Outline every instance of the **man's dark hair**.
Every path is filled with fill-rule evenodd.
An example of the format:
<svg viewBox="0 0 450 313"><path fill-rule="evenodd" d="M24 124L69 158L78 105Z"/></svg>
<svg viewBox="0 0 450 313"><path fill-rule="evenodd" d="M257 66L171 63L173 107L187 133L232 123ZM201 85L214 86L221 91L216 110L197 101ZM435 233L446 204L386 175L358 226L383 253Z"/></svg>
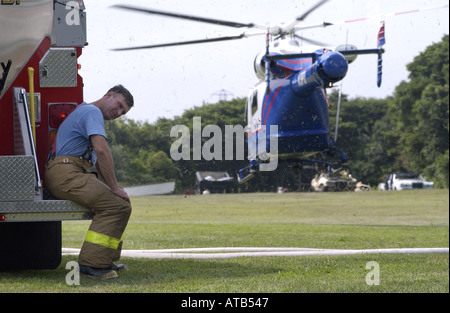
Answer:
<svg viewBox="0 0 450 313"><path fill-rule="evenodd" d="M108 92L112 92L111 91L118 94L121 94L124 98L127 104L130 108L133 107L134 103L134 100L132 95L125 87L120 84L118 85L117 85L108 90Z"/></svg>

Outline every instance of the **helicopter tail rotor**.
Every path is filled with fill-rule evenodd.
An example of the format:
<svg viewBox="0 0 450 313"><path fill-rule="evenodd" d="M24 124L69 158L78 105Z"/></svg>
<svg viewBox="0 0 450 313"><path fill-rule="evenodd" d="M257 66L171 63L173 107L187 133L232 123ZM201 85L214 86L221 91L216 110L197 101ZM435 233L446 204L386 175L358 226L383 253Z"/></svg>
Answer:
<svg viewBox="0 0 450 313"><path fill-rule="evenodd" d="M377 46L380 51L385 43L385 25L384 20L378 34L378 41ZM377 86L379 87L381 86L382 78L382 55L380 52L378 55L377 75Z"/></svg>

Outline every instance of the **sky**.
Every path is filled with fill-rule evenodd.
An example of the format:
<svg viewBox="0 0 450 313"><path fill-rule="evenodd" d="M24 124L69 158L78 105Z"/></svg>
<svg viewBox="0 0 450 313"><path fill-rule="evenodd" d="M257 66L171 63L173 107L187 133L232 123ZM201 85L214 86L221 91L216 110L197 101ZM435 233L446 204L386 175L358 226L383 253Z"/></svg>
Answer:
<svg viewBox="0 0 450 313"><path fill-rule="evenodd" d="M183 20L111 8L115 4L128 4L140 7L246 23L253 23L265 26L288 22L300 15L315 4L316 0L138 0L131 1L103 0L85 0L87 19L87 37L89 45L85 47L79 61L81 65L80 73L84 81L84 98L88 103L97 100L103 96L109 88L117 84L123 84L134 95L135 105L126 116L136 121L153 123L159 118L171 118L181 115L185 110L207 103L219 102L219 93L224 89L228 99L245 97L257 81L253 68L254 57L265 48L265 36L260 36L225 42L129 51L111 51L115 48L138 46L170 42L238 35L247 30ZM393 15L389 14L450 4L448 0L331 0L309 15L303 24L312 24L324 22L334 22L335 26L300 31L300 35L327 43L327 47L332 49L341 44L354 44L360 49L376 48L378 32L381 20L385 20L386 43L383 58L383 83L379 89L376 84L377 55L361 55L350 65L347 75L342 82L342 92L350 97L383 98L393 95L396 86L402 81L409 81L406 66L428 46L441 40L444 34L448 34L449 24L448 8ZM367 17L374 17L365 21L346 23L340 22Z"/></svg>

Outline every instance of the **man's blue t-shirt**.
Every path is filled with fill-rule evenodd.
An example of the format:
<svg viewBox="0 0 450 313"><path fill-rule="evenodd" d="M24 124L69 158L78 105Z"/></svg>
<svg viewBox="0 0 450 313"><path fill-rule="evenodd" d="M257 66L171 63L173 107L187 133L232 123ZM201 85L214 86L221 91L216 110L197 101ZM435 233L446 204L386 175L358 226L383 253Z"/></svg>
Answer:
<svg viewBox="0 0 450 313"><path fill-rule="evenodd" d="M106 138L104 127L104 122L103 115L100 109L94 105L83 102L67 117L58 129L56 141L56 156L62 156L66 155L75 156L80 156L84 154L90 145L89 137L92 135L101 135ZM94 150L92 156L92 163L95 164L97 159Z"/></svg>

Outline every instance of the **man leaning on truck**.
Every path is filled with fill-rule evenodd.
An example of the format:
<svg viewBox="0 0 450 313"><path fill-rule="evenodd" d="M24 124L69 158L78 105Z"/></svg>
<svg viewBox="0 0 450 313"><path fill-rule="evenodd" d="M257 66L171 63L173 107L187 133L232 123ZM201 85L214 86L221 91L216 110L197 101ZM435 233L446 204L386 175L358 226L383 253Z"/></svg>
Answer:
<svg viewBox="0 0 450 313"><path fill-rule="evenodd" d="M113 86L101 99L90 104L83 102L64 120L57 132L56 143L47 163L45 176L46 186L50 193L57 198L72 201L92 209L95 213L79 255L80 273L87 276L103 278L117 277L117 270L127 270L125 265L112 263L119 260L123 241L123 234L128 222L131 212L131 206L129 197L122 187L118 185L115 175L112 156L105 137L104 120L113 120L127 113L134 104L133 97L129 91L121 85ZM94 165L103 182L89 170Z"/></svg>

